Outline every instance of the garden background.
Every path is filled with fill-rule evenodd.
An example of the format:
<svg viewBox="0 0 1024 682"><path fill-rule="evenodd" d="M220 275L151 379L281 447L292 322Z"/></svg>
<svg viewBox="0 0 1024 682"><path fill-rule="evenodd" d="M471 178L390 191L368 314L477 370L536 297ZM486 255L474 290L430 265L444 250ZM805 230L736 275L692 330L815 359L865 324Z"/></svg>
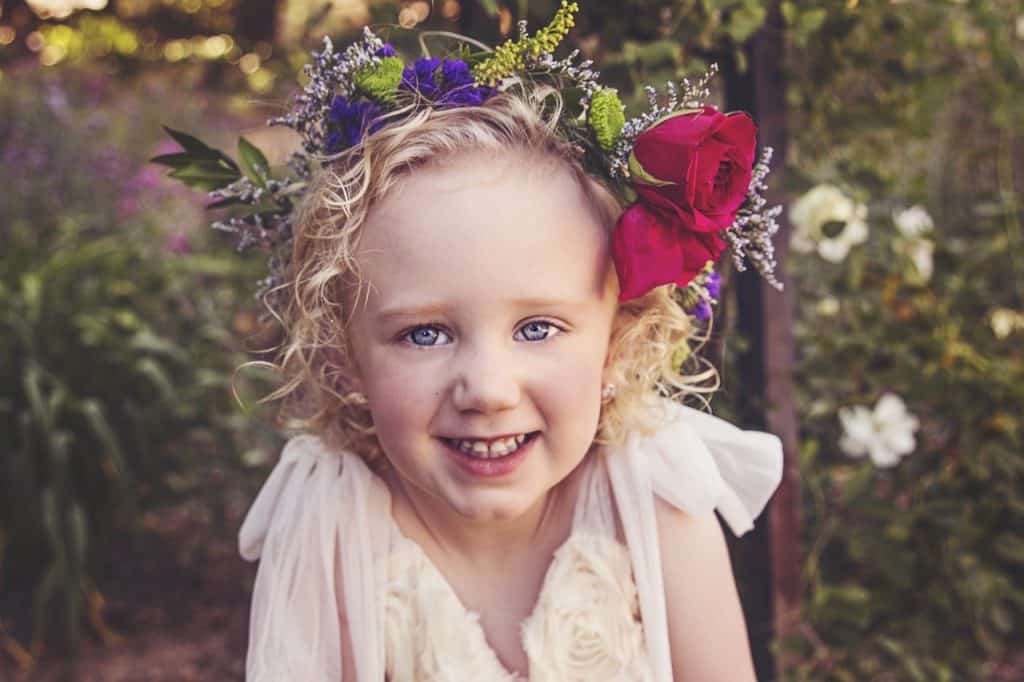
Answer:
<svg viewBox="0 0 1024 682"><path fill-rule="evenodd" d="M699 74L712 61L723 66L714 95L723 108L752 108L777 150L770 197L787 207L785 296L757 290L730 276L711 353L726 381L713 409L755 427L787 419L787 484L759 525L759 537L732 543L762 680L1024 680L1024 248L1021 223L1024 186L1024 8L1012 0L701 0L596 2L586 2L569 41L597 61L632 111L645 100L640 86ZM204 193L183 188L147 159L177 149L160 125L191 131L233 154L238 129L279 162L290 144L263 127L299 86L301 66L325 32L343 44L368 23L385 32L408 57L418 49L408 28L452 29L496 45L525 16L537 28L553 15L557 2L287 0L5 0L0 15L0 680L242 680L251 567L237 558L234 533L282 444L269 408L256 405L272 377L235 368L274 345L252 295L266 259L260 252L236 256L229 239L208 229Z"/></svg>

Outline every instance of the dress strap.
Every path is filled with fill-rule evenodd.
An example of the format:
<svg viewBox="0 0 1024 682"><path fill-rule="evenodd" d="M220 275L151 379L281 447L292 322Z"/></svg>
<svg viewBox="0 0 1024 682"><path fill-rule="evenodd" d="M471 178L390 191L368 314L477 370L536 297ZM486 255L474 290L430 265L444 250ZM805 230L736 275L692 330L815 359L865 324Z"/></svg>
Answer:
<svg viewBox="0 0 1024 682"><path fill-rule="evenodd" d="M580 484L579 497L575 506L573 525L573 530L583 530L614 538L616 534L616 521L611 489L604 456L596 452L587 455L588 459L584 465L586 469L583 473L583 479Z"/></svg>
<svg viewBox="0 0 1024 682"><path fill-rule="evenodd" d="M747 532L781 481L783 458L781 441L773 434L743 430L721 419L664 399L660 406L667 420L657 432L648 436L631 435L622 447L608 453L607 463L613 491L632 559L647 643L656 682L672 682L665 598L654 499L655 493L674 506L694 515L702 515L717 509L737 536Z"/></svg>
<svg viewBox="0 0 1024 682"><path fill-rule="evenodd" d="M291 439L246 516L239 533L239 551L246 560L260 560L253 592L246 669L246 682L283 682L291 679L312 682L337 682L343 679L339 607L343 601L354 658L357 682L380 682L384 675L384 653L378 609L385 587L374 568L374 559L386 551L388 510L385 485L372 474L360 458L350 453L328 451L318 438L306 435ZM344 583L339 593L337 582L340 575Z"/></svg>

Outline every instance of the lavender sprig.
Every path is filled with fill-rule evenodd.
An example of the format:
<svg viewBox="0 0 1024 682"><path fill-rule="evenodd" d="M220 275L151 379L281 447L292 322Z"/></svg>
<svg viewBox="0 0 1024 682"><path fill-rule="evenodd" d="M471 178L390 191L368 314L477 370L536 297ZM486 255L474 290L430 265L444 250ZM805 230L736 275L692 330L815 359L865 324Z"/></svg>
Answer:
<svg viewBox="0 0 1024 682"><path fill-rule="evenodd" d="M709 82L718 73L718 64L712 63L704 74L695 82L685 77L681 82L681 88L671 81L666 84L666 93L663 99L654 87L648 85L644 88L648 101L648 111L627 121L615 147L607 157L608 170L612 177L622 180L629 179L628 159L638 136L648 129L655 121L679 110L701 108L710 96Z"/></svg>
<svg viewBox="0 0 1024 682"><path fill-rule="evenodd" d="M528 56L526 60L527 71L538 71L562 77L566 79L585 93L584 101L589 103L589 98L603 87L597 82L600 72L592 69L593 61L588 58L578 62L581 52L577 49L571 52L567 57L561 60L556 60L551 52L544 52L536 57Z"/></svg>
<svg viewBox="0 0 1024 682"><path fill-rule="evenodd" d="M746 271L746 263L751 263L761 276L774 288L781 291L784 285L776 279L775 272L777 265L772 237L778 232L779 226L776 220L782 211L782 206L766 208L767 200L764 195L767 191L766 177L770 171L769 166L773 153L772 147L766 147L754 168L746 197L733 222L721 235L729 245L734 265L738 271Z"/></svg>
<svg viewBox="0 0 1024 682"><path fill-rule="evenodd" d="M284 125L293 129L302 136L304 150L311 155L319 155L325 148L325 140L327 133L324 129L324 121L336 96L350 98L354 93L354 74L364 67L380 64L381 57L377 54L384 46L384 42L366 26L361 40L357 41L340 53L335 52L333 44L328 37L324 36L324 48L319 52L312 52L313 62L306 65L304 71L309 80L302 92L295 98L293 108L289 114L270 120L269 125Z"/></svg>

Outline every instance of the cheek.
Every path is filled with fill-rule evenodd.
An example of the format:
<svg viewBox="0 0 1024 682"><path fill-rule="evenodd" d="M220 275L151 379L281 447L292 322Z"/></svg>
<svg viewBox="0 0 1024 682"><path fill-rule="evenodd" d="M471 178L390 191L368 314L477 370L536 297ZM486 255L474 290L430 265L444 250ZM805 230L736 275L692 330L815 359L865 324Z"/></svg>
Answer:
<svg viewBox="0 0 1024 682"><path fill-rule="evenodd" d="M416 363L404 364L370 357L364 375L364 387L378 435L386 449L386 442L411 428L421 429L430 419L440 392L435 375L428 367Z"/></svg>
<svg viewBox="0 0 1024 682"><path fill-rule="evenodd" d="M545 411L561 421L575 426L573 437L589 438L594 435L600 412L600 390L604 360L604 353L577 353L572 359L548 367L542 376L542 386L539 390L539 399L543 400Z"/></svg>

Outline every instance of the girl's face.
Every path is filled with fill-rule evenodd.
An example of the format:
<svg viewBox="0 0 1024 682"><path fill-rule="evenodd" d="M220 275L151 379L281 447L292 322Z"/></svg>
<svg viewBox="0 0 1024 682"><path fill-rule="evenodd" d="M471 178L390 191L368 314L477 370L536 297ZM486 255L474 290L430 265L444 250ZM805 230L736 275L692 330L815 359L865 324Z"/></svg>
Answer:
<svg viewBox="0 0 1024 682"><path fill-rule="evenodd" d="M515 519L535 506L578 465L593 443L600 412L600 390L618 293L607 233L568 169L523 156L499 159L475 152L418 170L372 210L358 246L357 259L370 292L355 314L350 336L361 389L366 395L382 448L410 495L446 514L452 511L468 521ZM490 460L461 453L455 441L488 439L534 433L511 456Z"/></svg>

